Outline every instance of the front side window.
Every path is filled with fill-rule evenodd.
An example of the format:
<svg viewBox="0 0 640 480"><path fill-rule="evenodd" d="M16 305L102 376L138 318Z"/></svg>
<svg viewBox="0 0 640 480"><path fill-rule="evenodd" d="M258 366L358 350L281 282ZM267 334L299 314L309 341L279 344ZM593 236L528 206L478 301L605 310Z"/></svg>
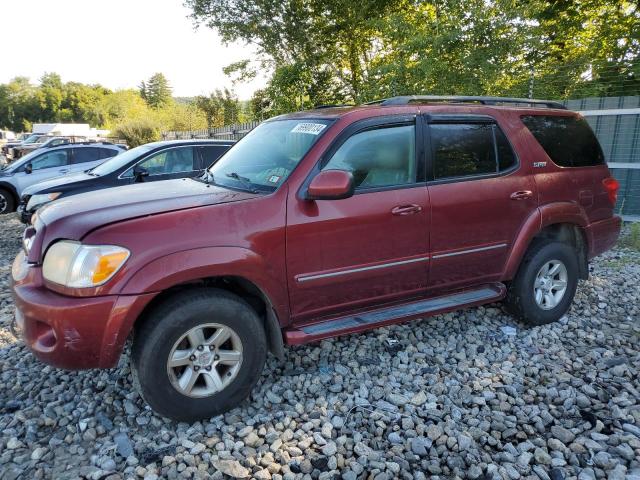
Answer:
<svg viewBox="0 0 640 480"><path fill-rule="evenodd" d="M435 180L449 179L453 178L494 174L507 170L516 165L517 159L503 132L494 123L436 123L429 126L433 155L433 174Z"/></svg>
<svg viewBox="0 0 640 480"><path fill-rule="evenodd" d="M353 135L342 144L322 170L345 170L353 174L356 189L376 188L416 183L417 165L415 151L415 125L410 125L380 128L364 131Z"/></svg>
<svg viewBox="0 0 640 480"><path fill-rule="evenodd" d="M571 116L532 115L521 117L522 121L555 164L564 167L580 167L600 165L605 163L604 155L597 139L587 122L582 118Z"/></svg>
<svg viewBox="0 0 640 480"><path fill-rule="evenodd" d="M180 147L161 151L140 162L137 166L146 169L150 175L164 175L194 171L194 156L192 147ZM123 175L123 177L132 177L134 166Z"/></svg>
<svg viewBox="0 0 640 480"><path fill-rule="evenodd" d="M244 137L220 158L209 170L215 184L242 190L270 193L276 190L286 179L322 134L328 129L331 121L315 119L294 119L269 121L261 124Z"/></svg>
<svg viewBox="0 0 640 480"><path fill-rule="evenodd" d="M30 162L33 171L39 170L47 168L52 168L66 166L68 157L66 149L62 151L48 152L36 158Z"/></svg>

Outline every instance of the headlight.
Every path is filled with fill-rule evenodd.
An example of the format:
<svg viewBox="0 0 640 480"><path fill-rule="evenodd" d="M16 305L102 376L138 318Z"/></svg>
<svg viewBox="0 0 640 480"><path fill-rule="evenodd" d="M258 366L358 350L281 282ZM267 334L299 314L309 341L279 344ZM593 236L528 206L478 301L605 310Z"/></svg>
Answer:
<svg viewBox="0 0 640 480"><path fill-rule="evenodd" d="M56 193L41 194L33 195L29 200L26 207L26 210L29 211L34 208L36 208L42 205L50 202L58 198L63 192L54 192Z"/></svg>
<svg viewBox="0 0 640 480"><path fill-rule="evenodd" d="M83 245L77 242L69 241L59 241L51 246L45 256L43 266L43 276L48 281L71 288L84 288L95 287L103 284L113 277L118 270L123 266L130 254L129 250L116 246L103 246Z"/></svg>

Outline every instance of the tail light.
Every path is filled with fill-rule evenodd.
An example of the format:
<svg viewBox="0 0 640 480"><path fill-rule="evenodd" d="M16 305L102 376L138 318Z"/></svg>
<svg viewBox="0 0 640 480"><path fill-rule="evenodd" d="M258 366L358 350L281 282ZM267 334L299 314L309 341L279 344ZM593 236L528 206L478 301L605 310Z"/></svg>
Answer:
<svg viewBox="0 0 640 480"><path fill-rule="evenodd" d="M614 178L610 177L603 180L602 182L608 194L609 199L612 205L615 205L617 201L617 197L620 185L618 181Z"/></svg>

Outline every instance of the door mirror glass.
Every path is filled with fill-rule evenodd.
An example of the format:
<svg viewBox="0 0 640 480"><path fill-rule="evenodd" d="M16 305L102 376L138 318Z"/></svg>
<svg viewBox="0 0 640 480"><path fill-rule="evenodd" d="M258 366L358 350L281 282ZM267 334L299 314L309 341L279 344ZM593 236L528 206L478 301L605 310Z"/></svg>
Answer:
<svg viewBox="0 0 640 480"><path fill-rule="evenodd" d="M133 173L134 181L137 182L143 182L145 177L149 177L149 172L146 168L139 165L136 165L133 169Z"/></svg>
<svg viewBox="0 0 640 480"><path fill-rule="evenodd" d="M27 174L31 174L33 170L33 167L31 163L27 163L24 168L24 172Z"/></svg>
<svg viewBox="0 0 640 480"><path fill-rule="evenodd" d="M336 200L348 198L354 195L354 179L352 173L342 170L324 170L314 177L309 186L306 198L309 200Z"/></svg>

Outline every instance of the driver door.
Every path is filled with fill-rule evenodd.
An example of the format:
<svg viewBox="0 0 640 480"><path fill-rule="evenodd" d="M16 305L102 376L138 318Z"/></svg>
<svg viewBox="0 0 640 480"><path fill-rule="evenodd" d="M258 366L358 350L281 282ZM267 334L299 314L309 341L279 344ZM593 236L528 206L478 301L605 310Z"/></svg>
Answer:
<svg viewBox="0 0 640 480"><path fill-rule="evenodd" d="M43 153L37 156L23 166L14 176L16 183L17 189L19 196L26 187L33 185L42 181L64 175L69 172L70 164L70 149L64 149ZM29 164L31 167L31 173L27 173L28 169L26 168Z"/></svg>
<svg viewBox="0 0 640 480"><path fill-rule="evenodd" d="M355 125L337 148L328 152L321 170L348 170L355 179L355 194L347 199L310 201L303 198L296 192L289 192L286 238L288 283L293 322L302 323L325 316L336 316L354 310L422 295L426 291L428 275L428 229L430 212L425 181L420 129L416 129L415 117L385 119L374 125L368 123L362 130Z"/></svg>

